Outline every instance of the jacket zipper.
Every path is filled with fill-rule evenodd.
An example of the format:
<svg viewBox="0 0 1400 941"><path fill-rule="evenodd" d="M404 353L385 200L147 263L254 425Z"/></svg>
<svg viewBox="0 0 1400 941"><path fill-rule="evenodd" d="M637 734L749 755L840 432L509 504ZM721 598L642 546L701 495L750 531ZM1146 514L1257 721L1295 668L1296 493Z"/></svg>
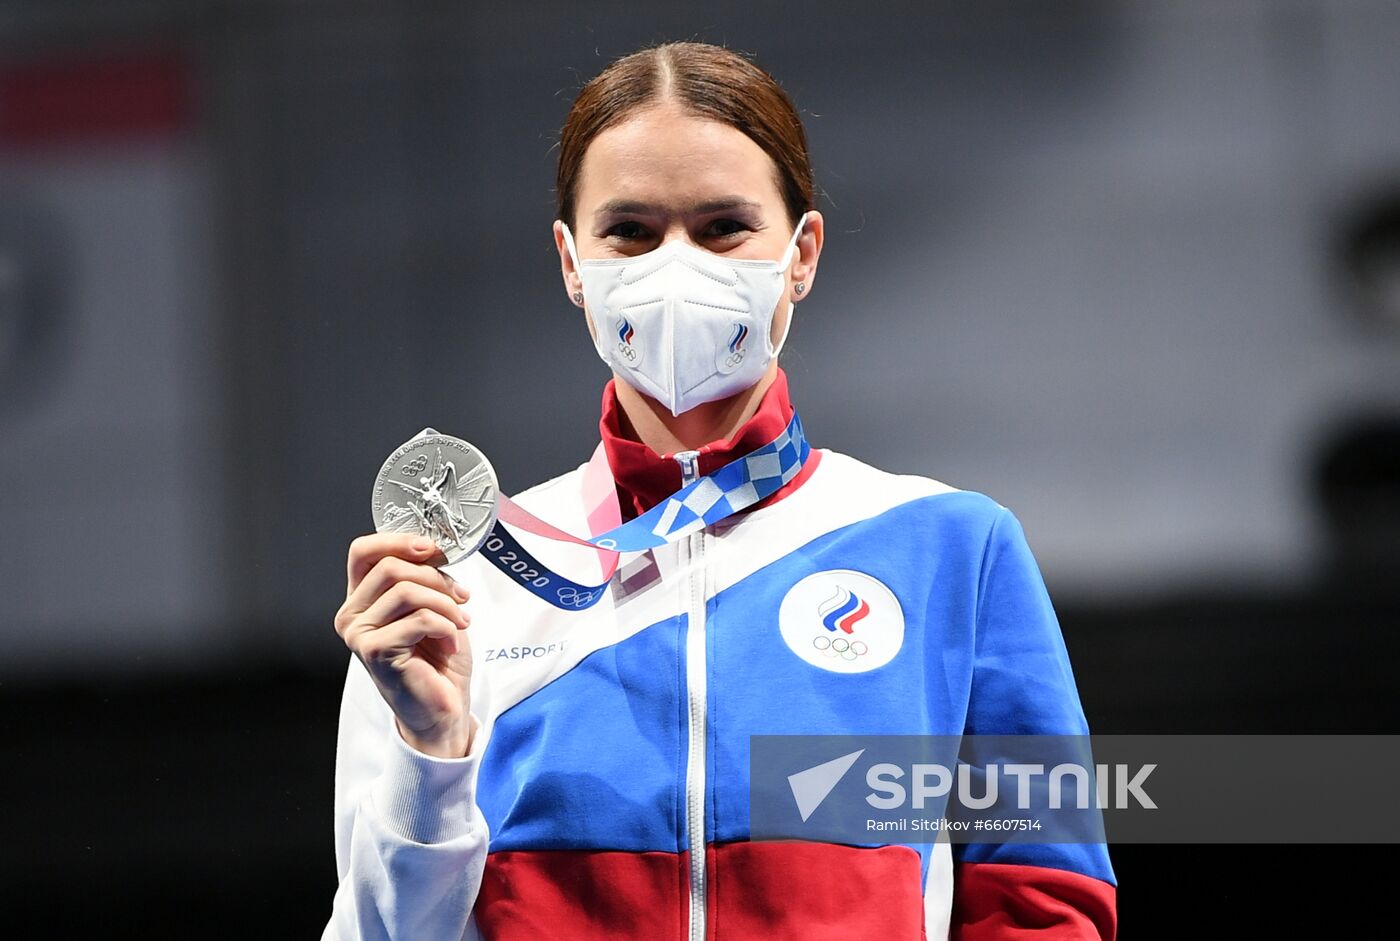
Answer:
<svg viewBox="0 0 1400 941"><path fill-rule="evenodd" d="M707 894L705 824L707 689L706 652L704 529L686 536L688 576L688 618L686 638L686 661L689 744L686 777L687 842L689 847L689 941L704 941L706 930L706 898ZM680 451L674 456L681 467L683 488L698 479L698 451Z"/></svg>

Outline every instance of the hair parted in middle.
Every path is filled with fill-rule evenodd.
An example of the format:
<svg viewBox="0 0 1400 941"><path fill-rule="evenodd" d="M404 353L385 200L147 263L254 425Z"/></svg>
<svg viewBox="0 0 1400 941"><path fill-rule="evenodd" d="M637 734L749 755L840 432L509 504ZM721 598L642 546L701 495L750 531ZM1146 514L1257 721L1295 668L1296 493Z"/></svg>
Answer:
<svg viewBox="0 0 1400 941"><path fill-rule="evenodd" d="M596 135L647 108L671 100L698 116L727 124L746 134L775 162L779 187L792 225L805 212L814 208L813 179L805 131L793 103L774 78L743 55L720 46L695 42L670 42L643 49L614 61L583 87L573 103L560 134L556 183L557 217L574 229L578 179L586 150Z"/></svg>

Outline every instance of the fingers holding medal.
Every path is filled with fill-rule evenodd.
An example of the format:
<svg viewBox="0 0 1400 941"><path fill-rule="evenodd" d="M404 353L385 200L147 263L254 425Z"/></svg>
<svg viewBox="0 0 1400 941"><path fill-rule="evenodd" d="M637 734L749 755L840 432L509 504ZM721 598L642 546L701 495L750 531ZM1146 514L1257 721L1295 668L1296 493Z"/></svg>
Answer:
<svg viewBox="0 0 1400 941"><path fill-rule="evenodd" d="M448 759L466 755L475 732L469 702L472 656L465 632L471 619L461 606L471 594L440 567L465 559L482 545L496 520L497 485L494 471L481 453L466 442L427 430L397 449L382 466L374 486L373 515L377 532L353 540L347 556L347 596L335 618L336 632L360 660L395 715L400 734L409 745L425 753Z"/></svg>

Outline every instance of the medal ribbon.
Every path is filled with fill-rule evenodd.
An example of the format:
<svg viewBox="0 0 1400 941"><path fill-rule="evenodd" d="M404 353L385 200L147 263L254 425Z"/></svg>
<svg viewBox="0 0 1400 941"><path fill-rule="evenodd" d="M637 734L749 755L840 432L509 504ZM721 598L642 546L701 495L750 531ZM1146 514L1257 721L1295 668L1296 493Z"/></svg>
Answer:
<svg viewBox="0 0 1400 941"><path fill-rule="evenodd" d="M622 524L614 481L601 443L583 472L583 487L589 530L598 534L584 540L546 523L502 494L498 499L498 519L480 550L498 569L553 606L579 611L599 602L618 565L620 553L655 548L721 520L768 497L797 475L811 452L796 411L786 428L772 441L685 486L642 515ZM535 559L506 528L506 523L542 537L597 549L604 576L600 584L584 585L559 575Z"/></svg>

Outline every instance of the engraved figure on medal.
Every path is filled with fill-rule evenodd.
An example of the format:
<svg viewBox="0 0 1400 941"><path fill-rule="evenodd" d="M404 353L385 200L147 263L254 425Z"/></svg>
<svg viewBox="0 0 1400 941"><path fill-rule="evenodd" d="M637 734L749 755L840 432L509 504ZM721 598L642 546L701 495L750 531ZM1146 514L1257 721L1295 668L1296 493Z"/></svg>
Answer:
<svg viewBox="0 0 1400 941"><path fill-rule="evenodd" d="M377 531L424 535L434 540L450 564L462 559L479 549L496 521L498 488L494 472L484 455L465 441L426 429L391 454L376 479L373 510Z"/></svg>

